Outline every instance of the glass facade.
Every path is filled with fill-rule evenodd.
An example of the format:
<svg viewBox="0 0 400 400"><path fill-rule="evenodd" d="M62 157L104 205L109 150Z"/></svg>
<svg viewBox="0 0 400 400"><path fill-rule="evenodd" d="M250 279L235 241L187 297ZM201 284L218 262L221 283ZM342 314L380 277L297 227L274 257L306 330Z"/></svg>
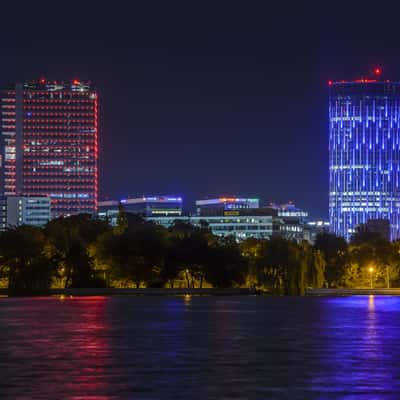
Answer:
<svg viewBox="0 0 400 400"><path fill-rule="evenodd" d="M7 199L7 226L12 227L22 225L42 226L49 222L51 218L51 200L47 197L29 197L9 196Z"/></svg>
<svg viewBox="0 0 400 400"><path fill-rule="evenodd" d="M123 199L119 201L114 200L100 201L98 204L98 212L97 214L100 218L109 220L111 224L115 225L119 211L120 206L122 206L125 212L141 215L145 217L156 216L182 216L182 209L183 201L182 196L166 195L164 196L145 196L138 198L133 198Z"/></svg>
<svg viewBox="0 0 400 400"><path fill-rule="evenodd" d="M390 235L392 240L399 238L400 208L399 176L400 172L400 83L395 82L362 79L357 81L347 82L330 82L329 119L329 200L330 230L348 240L355 231L357 226L373 219L386 219L390 221Z"/></svg>
<svg viewBox="0 0 400 400"><path fill-rule="evenodd" d="M214 235L223 237L228 236L232 236L238 241L244 240L249 238L266 239L270 238L274 235L280 233L280 229L281 221L273 216L255 216L210 216L206 217L202 216L166 217L150 217L147 219L168 228L176 221L181 221L189 223L199 227L204 221L208 224L210 229Z"/></svg>
<svg viewBox="0 0 400 400"><path fill-rule="evenodd" d="M96 90L88 83L76 81L59 83L51 81L42 80L15 85L12 89L3 91L1 96L2 142L2 175L5 195L46 196L51 198L53 217L82 213L94 213L97 208L98 186L98 99Z"/></svg>
<svg viewBox="0 0 400 400"><path fill-rule="evenodd" d="M259 198L248 198L226 197L215 198L217 199L196 200L196 210L198 215L208 216L215 215L239 215L239 211L246 209L255 209L259 208Z"/></svg>
<svg viewBox="0 0 400 400"><path fill-rule="evenodd" d="M126 212L129 212L143 215L144 216L167 216L169 215L174 216L178 216L182 215L182 207L183 201L182 197L173 195L167 195L163 196L144 196L140 198L124 199L120 200L121 205L123 206Z"/></svg>

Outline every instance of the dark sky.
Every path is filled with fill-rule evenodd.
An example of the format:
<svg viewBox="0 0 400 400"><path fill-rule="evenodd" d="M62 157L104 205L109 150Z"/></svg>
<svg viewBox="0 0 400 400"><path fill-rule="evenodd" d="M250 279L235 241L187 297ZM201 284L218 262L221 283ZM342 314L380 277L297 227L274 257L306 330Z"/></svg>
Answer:
<svg viewBox="0 0 400 400"><path fill-rule="evenodd" d="M386 78L400 79L400 33L397 10L384 2L371 8L364 2L331 3L291 2L250 1L237 3L220 1L202 2L147 1L142 2L108 2L106 7L84 0L80 2L24 3L1 10L0 39L0 85L44 76L50 79L89 79L97 85L101 98L101 197L119 197L129 195L174 193L183 195L187 208L193 208L194 200L208 195L231 194L260 197L264 203L293 201L316 217L327 217L328 167L327 79L352 79L378 65L382 67Z"/></svg>

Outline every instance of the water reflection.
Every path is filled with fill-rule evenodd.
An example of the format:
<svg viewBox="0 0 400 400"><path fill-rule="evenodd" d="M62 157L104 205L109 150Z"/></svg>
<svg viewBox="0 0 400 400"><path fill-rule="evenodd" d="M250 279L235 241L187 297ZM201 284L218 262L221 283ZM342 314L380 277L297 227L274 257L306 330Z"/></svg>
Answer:
<svg viewBox="0 0 400 400"><path fill-rule="evenodd" d="M2 387L3 398L35 398L46 392L46 398L67 398L72 395L79 395L91 399L107 399L111 393L105 368L111 357L110 347L108 341L108 328L106 315L107 297L74 298L58 298L34 299L8 299L6 305L1 304L0 313L1 330L0 337L2 352L0 359L3 378L8 384ZM4 363L8 363L8 368L4 368Z"/></svg>
<svg viewBox="0 0 400 400"><path fill-rule="evenodd" d="M373 399L400 398L394 393L400 393L400 386L395 373L399 369L396 365L399 354L396 343L400 326L398 311L400 304L400 298L372 296L357 296L337 299L325 299L322 306L324 313L318 326L324 348L318 350L316 358L320 364L319 368L312 368L311 388L317 389L326 396L334 394L340 398L344 398ZM319 341L314 337L315 342Z"/></svg>
<svg viewBox="0 0 400 400"><path fill-rule="evenodd" d="M191 302L192 298L193 297L189 294L185 294L184 297L184 302L186 306L189 306Z"/></svg>
<svg viewBox="0 0 400 400"><path fill-rule="evenodd" d="M368 300L369 298L368 305L368 309L370 313L374 312L375 310L375 299L374 295L369 295Z"/></svg>
<svg viewBox="0 0 400 400"><path fill-rule="evenodd" d="M337 298L263 297L217 297L184 296L180 297L149 297L0 299L0 398L91 399L212 399L233 398L258 399L399 399L400 375L398 338L400 330L400 298L373 296Z"/></svg>

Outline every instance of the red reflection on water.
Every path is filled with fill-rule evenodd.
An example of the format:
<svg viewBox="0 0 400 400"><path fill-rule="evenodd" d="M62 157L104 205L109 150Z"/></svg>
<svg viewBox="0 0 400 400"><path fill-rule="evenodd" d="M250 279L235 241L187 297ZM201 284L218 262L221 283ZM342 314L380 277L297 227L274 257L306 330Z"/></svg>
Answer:
<svg viewBox="0 0 400 400"><path fill-rule="evenodd" d="M109 388L108 373L105 369L107 362L111 357L110 347L108 343L109 331L110 327L105 314L107 298L100 296L94 296L92 297L81 297L67 298L66 301L72 303L72 308L76 311L68 315L73 319L64 319L63 329L65 333L65 340L61 350L64 352L73 349L72 359L75 370L71 375L71 380L64 383L67 392L78 394L72 399L110 399L105 394ZM68 368L68 361L64 367Z"/></svg>
<svg viewBox="0 0 400 400"><path fill-rule="evenodd" d="M11 398L43 398L58 398L104 400L113 398L113 389L110 381L112 358L110 342L110 324L107 315L108 298L99 296L91 297L64 297L21 299L11 300L9 316L7 321L8 339L17 338L15 348L11 345L9 349L11 356L8 360L10 367L18 371L18 375L13 376L8 391Z"/></svg>

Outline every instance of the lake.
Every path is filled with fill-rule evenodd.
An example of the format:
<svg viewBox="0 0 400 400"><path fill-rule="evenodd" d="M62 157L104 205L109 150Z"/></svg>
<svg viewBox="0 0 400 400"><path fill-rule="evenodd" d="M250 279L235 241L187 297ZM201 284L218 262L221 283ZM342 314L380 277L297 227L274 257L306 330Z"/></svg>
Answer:
<svg viewBox="0 0 400 400"><path fill-rule="evenodd" d="M381 296L327 297L272 297L254 296L220 297L216 296L170 297L142 297L0 298L0 399L288 399L400 399L400 297Z"/></svg>

